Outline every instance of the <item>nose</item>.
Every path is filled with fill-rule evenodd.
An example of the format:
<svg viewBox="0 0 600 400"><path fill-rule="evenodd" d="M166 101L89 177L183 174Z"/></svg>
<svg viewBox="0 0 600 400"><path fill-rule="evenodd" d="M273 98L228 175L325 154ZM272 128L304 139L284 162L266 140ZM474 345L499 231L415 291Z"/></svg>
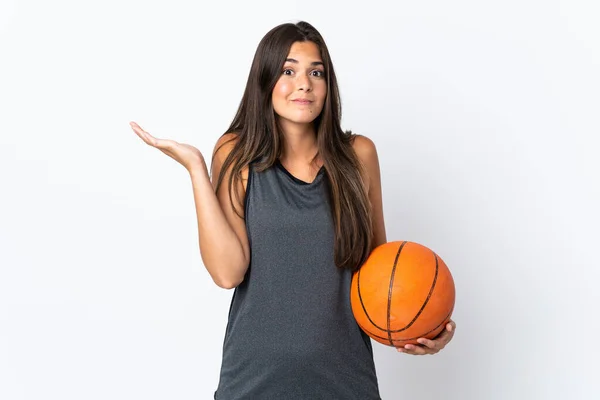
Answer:
<svg viewBox="0 0 600 400"><path fill-rule="evenodd" d="M297 77L297 86L298 90L302 90L307 92L311 90L312 89L312 85L310 80L309 77L303 74L298 74Z"/></svg>

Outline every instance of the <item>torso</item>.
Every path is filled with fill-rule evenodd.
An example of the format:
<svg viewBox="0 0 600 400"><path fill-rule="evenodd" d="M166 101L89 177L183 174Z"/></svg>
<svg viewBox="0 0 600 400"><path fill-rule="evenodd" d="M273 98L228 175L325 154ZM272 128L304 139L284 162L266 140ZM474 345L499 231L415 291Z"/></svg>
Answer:
<svg viewBox="0 0 600 400"><path fill-rule="evenodd" d="M353 316L349 300L351 271L338 269L334 263L334 228L326 193L326 174L321 169L311 182L303 182L282 167L274 166L260 173L250 169L245 202L246 227L252 250L251 263L244 280L235 290L232 298L223 348L223 355L217 399L274 398L298 399L313 398L380 400L370 338L360 330Z"/></svg>

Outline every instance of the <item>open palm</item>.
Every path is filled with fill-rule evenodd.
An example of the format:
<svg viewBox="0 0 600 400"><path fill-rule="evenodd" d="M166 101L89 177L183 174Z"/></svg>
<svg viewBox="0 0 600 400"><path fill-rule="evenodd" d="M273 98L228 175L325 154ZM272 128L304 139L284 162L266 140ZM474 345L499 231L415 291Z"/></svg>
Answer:
<svg viewBox="0 0 600 400"><path fill-rule="evenodd" d="M189 172L195 167L203 163L204 159L200 151L196 148L190 145L184 143L180 143L169 139L160 139L153 136L144 130L136 123L132 121L130 125L134 132L147 144L158 149L185 167Z"/></svg>

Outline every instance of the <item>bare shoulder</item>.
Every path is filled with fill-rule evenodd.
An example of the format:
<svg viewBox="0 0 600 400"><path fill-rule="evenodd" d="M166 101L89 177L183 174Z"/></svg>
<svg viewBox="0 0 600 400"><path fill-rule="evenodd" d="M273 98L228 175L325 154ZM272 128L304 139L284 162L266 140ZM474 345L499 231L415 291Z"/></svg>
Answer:
<svg viewBox="0 0 600 400"><path fill-rule="evenodd" d="M379 174L379 164L376 146L374 142L368 137L364 135L354 134L352 142L353 148L364 169L365 181L367 188L368 189L374 176Z"/></svg>
<svg viewBox="0 0 600 400"><path fill-rule="evenodd" d="M233 132L229 132L222 135L217 141L214 148L213 153L211 166L212 174L215 184L219 173L224 162L234 148L239 139L239 135ZM247 184L248 170L247 166L242 169L242 192L245 192ZM227 175L229 171L225 174Z"/></svg>
<svg viewBox="0 0 600 400"><path fill-rule="evenodd" d="M239 137L236 133L225 133L218 139L215 145L213 152L213 158L217 159L218 158L222 163L231 151L237 142Z"/></svg>
<svg viewBox="0 0 600 400"><path fill-rule="evenodd" d="M362 134L358 134L354 133L352 138L353 142L353 146L360 149L364 148L373 147L375 146L374 142L368 137Z"/></svg>

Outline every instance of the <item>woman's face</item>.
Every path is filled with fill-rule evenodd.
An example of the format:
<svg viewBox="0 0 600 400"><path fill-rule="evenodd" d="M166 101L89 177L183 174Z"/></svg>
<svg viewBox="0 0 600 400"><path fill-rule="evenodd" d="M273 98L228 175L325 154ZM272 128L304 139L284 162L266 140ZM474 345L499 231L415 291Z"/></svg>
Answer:
<svg viewBox="0 0 600 400"><path fill-rule="evenodd" d="M292 45L282 70L281 75L273 90L272 101L275 113L279 116L279 121L284 130L286 126L311 124L322 110L327 92L327 87L324 67L318 46L314 42L307 41L305 42L296 42Z"/></svg>

